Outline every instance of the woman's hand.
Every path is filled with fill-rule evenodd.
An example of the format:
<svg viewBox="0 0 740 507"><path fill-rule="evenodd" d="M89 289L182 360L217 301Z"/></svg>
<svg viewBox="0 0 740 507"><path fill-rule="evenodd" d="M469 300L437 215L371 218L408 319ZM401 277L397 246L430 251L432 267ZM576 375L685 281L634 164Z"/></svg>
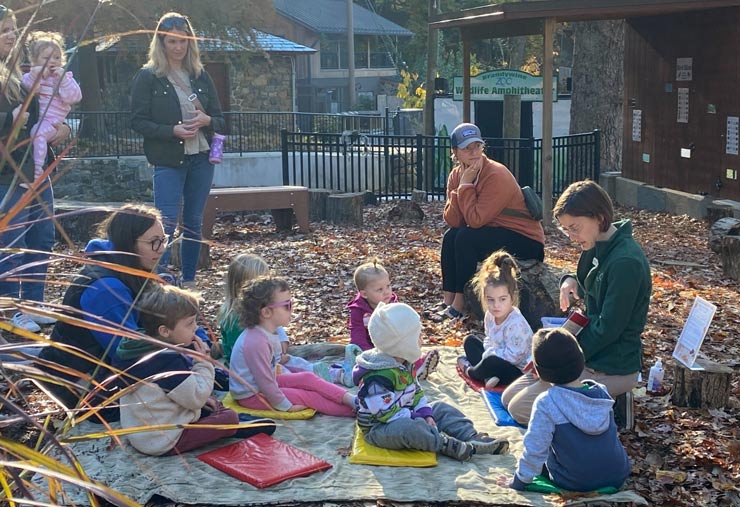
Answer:
<svg viewBox="0 0 740 507"><path fill-rule="evenodd" d="M206 114L202 111L198 109L194 112L192 117L188 119L183 122L187 127L195 131L201 128L205 127L210 126L211 122L211 117Z"/></svg>
<svg viewBox="0 0 740 507"><path fill-rule="evenodd" d="M560 307L562 311L566 311L571 305L570 301L571 296L576 300L580 299L577 292L578 285L576 279L572 277L567 277L562 283L560 287Z"/></svg>
<svg viewBox="0 0 740 507"><path fill-rule="evenodd" d="M294 404L286 411L291 412L296 412L304 410L306 410L308 407L304 405L298 404Z"/></svg>
<svg viewBox="0 0 740 507"><path fill-rule="evenodd" d="M483 165L483 158L478 158L474 163L469 166L465 168L460 180L460 185L465 184L469 184L474 183Z"/></svg>
<svg viewBox="0 0 740 507"><path fill-rule="evenodd" d="M183 140L191 139L197 135L197 129L193 129L185 124L179 124L174 126L173 131L174 136Z"/></svg>
<svg viewBox="0 0 740 507"><path fill-rule="evenodd" d="M430 427L435 428L437 427L435 419L431 416L427 416L426 418L425 416L425 420Z"/></svg>
<svg viewBox="0 0 740 507"><path fill-rule="evenodd" d="M14 125L17 121L21 124L21 128L25 126L29 118L29 114L28 111L21 113L21 104L12 110L13 119ZM20 119L19 117L20 114Z"/></svg>

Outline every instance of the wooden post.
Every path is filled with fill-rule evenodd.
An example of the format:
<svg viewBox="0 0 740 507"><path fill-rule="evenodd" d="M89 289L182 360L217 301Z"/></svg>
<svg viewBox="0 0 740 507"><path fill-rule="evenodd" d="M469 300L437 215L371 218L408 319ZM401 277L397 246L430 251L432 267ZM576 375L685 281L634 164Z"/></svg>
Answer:
<svg viewBox="0 0 740 507"><path fill-rule="evenodd" d="M547 18L544 23L543 52L543 66L542 71L543 83L542 138L541 169L542 185L542 198L544 206L543 215L543 224L550 224L552 217L552 200L553 166L552 143L552 119L553 95L552 91L553 81L553 42L555 22L555 18Z"/></svg>
<svg viewBox="0 0 740 507"><path fill-rule="evenodd" d="M730 367L702 359L697 359L696 363L704 369L698 370L693 370L676 361L674 368L674 387L671 402L678 406L696 408L723 408L728 403L731 386L731 378L733 371Z"/></svg>
<svg viewBox="0 0 740 507"><path fill-rule="evenodd" d="M470 40L463 33L463 122L469 123L471 120L471 95L470 56Z"/></svg>

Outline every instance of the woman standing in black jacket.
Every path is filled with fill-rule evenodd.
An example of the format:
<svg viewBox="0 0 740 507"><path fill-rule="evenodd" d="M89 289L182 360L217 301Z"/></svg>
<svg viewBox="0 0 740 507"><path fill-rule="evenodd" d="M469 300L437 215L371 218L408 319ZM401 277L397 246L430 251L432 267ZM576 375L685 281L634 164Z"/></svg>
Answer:
<svg viewBox="0 0 740 507"><path fill-rule="evenodd" d="M166 234L172 236L182 210L182 286L195 289L195 273L201 246L202 215L212 183L214 167L208 160L209 146L213 133L224 131L225 123L213 81L203 67L193 30L189 20L181 14L170 12L160 18L149 48L149 60L134 78L131 97L132 109L132 128L144 136L144 149L148 162L154 166L154 200L163 217ZM165 266L169 263L170 252L162 256L160 265Z"/></svg>

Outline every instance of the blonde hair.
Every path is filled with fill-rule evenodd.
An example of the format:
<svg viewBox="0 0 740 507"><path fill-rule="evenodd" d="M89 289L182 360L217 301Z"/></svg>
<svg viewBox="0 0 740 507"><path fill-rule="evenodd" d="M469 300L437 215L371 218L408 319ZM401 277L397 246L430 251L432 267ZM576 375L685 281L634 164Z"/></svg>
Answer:
<svg viewBox="0 0 740 507"><path fill-rule="evenodd" d="M20 60L21 58L18 50L20 46L16 40L16 44L12 51L4 58L0 64L0 86L7 101L12 104L18 103L24 101L24 95L20 84L21 78ZM12 9L7 9L4 19L0 23L0 27L10 20L15 28L17 26L15 14Z"/></svg>
<svg viewBox="0 0 740 507"><path fill-rule="evenodd" d="M517 279L519 274L519 270L516 261L509 253L504 250L498 250L490 255L482 264L475 276L474 283L475 290L480 300L483 310L487 307L485 292L486 287L490 286L492 287L505 286L508 290L512 298L513 305L517 306L519 302L519 293Z"/></svg>
<svg viewBox="0 0 740 507"><path fill-rule="evenodd" d="M174 329L180 320L197 315L199 306L199 294L171 285L164 285L156 284L143 293L137 305L139 312L139 324L149 336L161 338L158 329L162 324L169 329Z"/></svg>
<svg viewBox="0 0 740 507"><path fill-rule="evenodd" d="M249 281L269 273L269 267L266 261L261 257L255 254L243 253L234 258L230 264L225 279L225 283L224 294L225 300L219 311L218 319L222 321L226 320L233 312L238 301L242 287Z"/></svg>
<svg viewBox="0 0 740 507"><path fill-rule="evenodd" d="M29 34L27 43L32 63L35 64L40 56L41 52L48 47L52 47L58 49L60 52L62 65L66 65L66 56L64 50L64 39L62 34L57 32L35 31Z"/></svg>
<svg viewBox="0 0 740 507"><path fill-rule="evenodd" d="M382 276L389 276L387 271L377 258L373 258L356 268L353 275L353 279L357 290L364 290L370 282Z"/></svg>
<svg viewBox="0 0 740 507"><path fill-rule="evenodd" d="M143 67L150 70L158 77L164 77L170 70L164 47L164 37L169 34L176 37L181 37L180 35L171 33L172 29L180 30L182 27L187 34L188 42L188 50L182 65L189 75L196 78L201 75L203 68L197 43L192 26L188 18L176 12L169 12L160 17L149 47L148 60ZM163 23L167 24L167 19L175 19L175 23L179 23L180 28L176 25L169 29L162 28Z"/></svg>

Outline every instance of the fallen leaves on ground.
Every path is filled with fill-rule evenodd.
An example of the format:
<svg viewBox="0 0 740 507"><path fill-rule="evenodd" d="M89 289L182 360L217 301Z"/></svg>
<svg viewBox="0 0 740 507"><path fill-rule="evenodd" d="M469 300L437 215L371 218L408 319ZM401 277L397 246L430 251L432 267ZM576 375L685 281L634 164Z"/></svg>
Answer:
<svg viewBox="0 0 740 507"><path fill-rule="evenodd" d="M439 254L444 224L441 219L442 202L422 204L426 217L422 225L406 226L387 222L386 216L392 204L365 208L363 227L312 224L311 234L277 234L267 220L249 222L238 216L220 218L211 250L212 269L199 273L198 282L205 300L202 310L213 320L222 299L223 281L229 261L239 253L250 252L263 256L276 274L288 277L295 302L294 319L288 331L294 344L348 340L346 305L355 294L352 276L354 268L367 258L378 257L388 269L400 300L422 312L441 301ZM740 505L740 422L739 413L740 379L735 371L729 405L721 410L698 410L672 406L669 395L636 397L636 429L620 436L633 462L633 473L626 484L647 499L650 505L692 506L701 505ZM643 338L644 354L643 379L657 357L668 360L696 295L717 305L717 311L701 351L708 359L736 368L740 361L737 336L740 325L739 283L723 278L720 257L707 247L709 223L687 217L620 208L616 215L632 219L635 236L650 259L653 277L653 297ZM580 251L553 227L547 231L546 262L560 269L573 270ZM424 344L457 346L475 324L436 323L423 318ZM670 387L674 373L667 364L665 382ZM57 266L52 269L68 273L71 267Z"/></svg>

